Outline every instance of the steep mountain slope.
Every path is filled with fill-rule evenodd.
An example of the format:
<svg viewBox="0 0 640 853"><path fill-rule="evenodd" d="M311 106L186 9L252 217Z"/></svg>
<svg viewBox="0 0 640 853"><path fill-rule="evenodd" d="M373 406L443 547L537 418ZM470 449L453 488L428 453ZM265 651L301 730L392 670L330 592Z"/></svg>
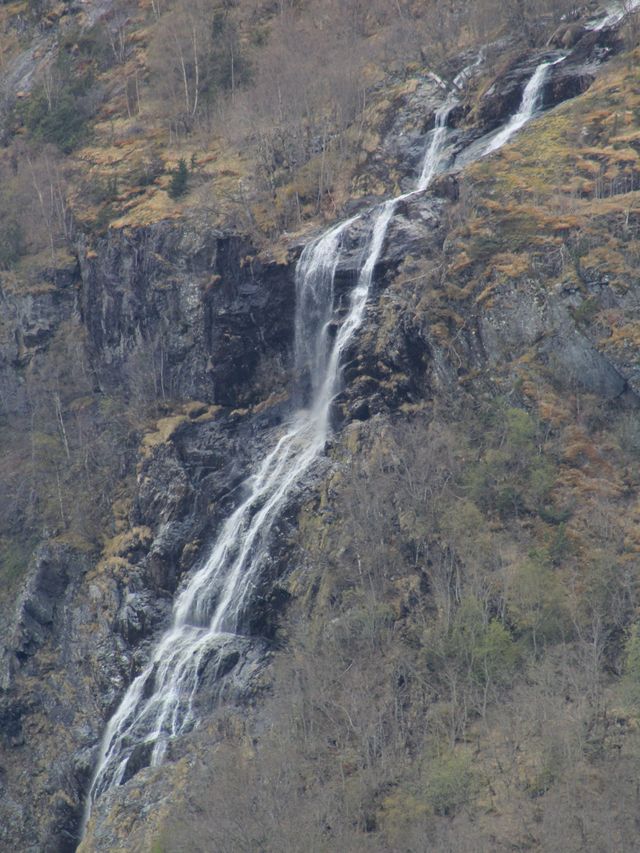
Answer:
<svg viewBox="0 0 640 853"><path fill-rule="evenodd" d="M252 642L203 674L196 704L200 727L171 743L165 764L152 769L142 748L128 766L124 784L97 800L82 850L370 850L633 849L635 835L638 679L637 625L638 533L638 155L637 52L623 50L622 29L572 30L565 26L546 47L524 49L512 39L449 59L448 80L473 64L461 103L449 116L450 169L429 190L399 202L379 261L364 323L345 356L344 387L334 406L335 433L306 485L279 520L246 628ZM238 488L290 413L295 264L304 238L285 235L270 245L264 232L238 218L238 199L231 197L214 215L146 198L162 192L154 185L136 213L129 210L102 235L78 205L73 257L59 245L44 261L27 259L3 274L1 390L7 425L6 498L35 517L30 527L10 517L3 535L3 563L16 579L5 608L6 650L2 700L2 845L19 849L73 850L103 727L165 627L179 580L200 564L239 496ZM332 205L350 197L348 211L366 211L395 184L408 190L446 91L423 65L387 74L362 117L359 157L337 170ZM561 58L575 39L571 54L551 70L541 95L546 112L496 153L472 163L513 115L537 66ZM365 214L347 243L334 279L338 300L353 287ZM272 196L305 204L299 171ZM24 553L47 530L25 580ZM17 424L31 424L18 441Z"/></svg>
<svg viewBox="0 0 640 853"><path fill-rule="evenodd" d="M347 421L357 416L331 451L337 467L299 519L299 568L290 576L286 650L278 658L273 694L246 719L229 714L195 736L172 782L169 803L165 770L137 783L154 796L158 846L171 850L188 843L199 849L290 849L335 849L413 850L584 849L633 850L636 836L634 775L637 761L635 653L638 555L638 423L633 371L609 355L612 333L597 316L635 317L633 258L637 233L622 224L633 219L635 192L606 194L584 185L580 198L572 183L582 150L593 155L593 132L601 127L603 98L611 105L633 101L634 68L626 60L604 72L587 94L537 121L495 159L460 173L446 227L410 245L414 255L389 277L354 353L342 406ZM412 237L429 201L409 202L388 245ZM610 128L599 137L598 158L609 164L619 130L613 111ZM129 814L134 832L145 833L123 791L117 800L115 823ZM579 261L593 246L606 279L584 273ZM610 273L611 262L629 264L627 278ZM629 113L625 141L638 131ZM578 255L568 254L581 234L585 241Z"/></svg>

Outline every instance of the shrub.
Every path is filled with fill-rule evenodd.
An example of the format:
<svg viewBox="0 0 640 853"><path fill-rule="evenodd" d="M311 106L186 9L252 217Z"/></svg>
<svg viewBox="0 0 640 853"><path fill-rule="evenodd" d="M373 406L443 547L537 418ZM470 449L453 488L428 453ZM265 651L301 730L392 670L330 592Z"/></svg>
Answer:
<svg viewBox="0 0 640 853"><path fill-rule="evenodd" d="M9 217L0 221L0 269L8 269L13 266L26 251L24 232L20 223L12 217Z"/></svg>
<svg viewBox="0 0 640 853"><path fill-rule="evenodd" d="M34 88L29 99L16 107L15 114L24 124L30 136L39 141L53 144L66 154L83 142L88 132L88 122L94 113L98 102L98 91L94 84L95 80L93 65L83 64L80 57L72 56L62 51L51 68L47 69L45 79Z"/></svg>
<svg viewBox="0 0 640 853"><path fill-rule="evenodd" d="M538 421L524 410L512 407L506 407L500 402L484 415L486 423L482 438L483 452L478 461L468 466L465 478L467 495L485 512L497 512L503 519L524 512L537 512L546 504L557 477L556 466L541 450L538 444L540 427Z"/></svg>
<svg viewBox="0 0 640 853"><path fill-rule="evenodd" d="M487 620L482 602L472 595L464 598L454 617L449 634L445 643L445 649L449 658L456 661L460 672L465 674L473 684L486 687L492 684L506 684L510 680L519 655L518 649L504 625L496 619Z"/></svg>
<svg viewBox="0 0 640 853"><path fill-rule="evenodd" d="M425 774L425 797L428 803L436 814L442 816L450 816L455 814L464 806L469 803L476 794L479 786L479 780L472 767L472 757L468 751L454 750L432 760Z"/></svg>
<svg viewBox="0 0 640 853"><path fill-rule="evenodd" d="M640 708L640 624L636 623L632 627L628 635L625 645L625 649L622 684L622 697L625 704L637 712Z"/></svg>
<svg viewBox="0 0 640 853"><path fill-rule="evenodd" d="M530 640L536 654L541 644L557 641L567 633L569 629L565 590L545 553L531 552L529 558L518 565L512 575L507 593L508 611L517 630Z"/></svg>
<svg viewBox="0 0 640 853"><path fill-rule="evenodd" d="M36 91L29 102L25 112L25 124L31 136L35 139L53 144L65 153L69 153L77 147L84 139L87 133L87 115L78 102L67 92L63 92L54 104L50 105L43 91Z"/></svg>
<svg viewBox="0 0 640 853"><path fill-rule="evenodd" d="M188 169L186 161L182 157L179 161L177 169L173 172L168 189L168 193L172 199L176 199L184 195L187 190L188 180Z"/></svg>

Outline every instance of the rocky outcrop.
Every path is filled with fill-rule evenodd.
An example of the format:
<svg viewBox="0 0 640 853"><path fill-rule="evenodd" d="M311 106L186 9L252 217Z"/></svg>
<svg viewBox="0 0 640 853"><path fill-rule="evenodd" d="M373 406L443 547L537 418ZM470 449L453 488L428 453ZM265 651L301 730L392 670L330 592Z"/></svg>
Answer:
<svg viewBox="0 0 640 853"><path fill-rule="evenodd" d="M65 266L43 270L18 286L10 273L0 278L0 396L6 413L27 411L24 375L56 372L49 346L59 332L85 346L97 392L125 391L127 395L206 400L233 406L247 395L254 372L263 357L284 360L291 344L295 301L291 268L258 256L249 239L168 222L130 232L115 231L92 246L86 239L79 242L77 260L70 257Z"/></svg>
<svg viewBox="0 0 640 853"><path fill-rule="evenodd" d="M75 715L74 705L81 697L82 669L76 668L79 650L74 648L72 608L79 586L90 562L89 556L61 544L42 545L35 557L33 571L21 598L12 637L7 644L3 688L0 692L0 711L2 738L0 751L4 791L0 808L0 840L5 850L17 845L24 849L73 850L72 832L79 815L78 796L86 781L81 774L76 775L70 756L62 750L59 761L54 760L55 753L49 753L45 745L55 749L53 733L67 731ZM46 781L34 790L32 773L45 775ZM39 811L42 820L34 818Z"/></svg>
<svg viewBox="0 0 640 853"><path fill-rule="evenodd" d="M101 558L55 542L40 549L29 581L23 593L13 634L7 645L7 667L0 699L3 738L0 747L0 765L7 792L0 806L3 845L54 851L74 850L82 802L102 729L122 690L148 658L149 643L167 624L173 595L182 575L202 558L218 524L241 496L238 487L247 474L247 460L256 453L255 444L281 420L285 408L278 402L257 412L227 414L221 408L197 406L149 435L138 467L137 499L122 530L107 545ZM205 663L207 688L201 701L204 712L222 690L228 702L240 701L265 662L265 640L273 636L282 599L266 588L250 626L255 642L238 642L234 648L226 647ZM271 587L279 569L274 556L273 570L264 581ZM135 766L140 771L147 763L141 753ZM36 795L29 792L35 778L39 778ZM12 816L20 803L21 819Z"/></svg>
<svg viewBox="0 0 640 853"><path fill-rule="evenodd" d="M25 382L24 374L36 368L62 324L74 321L78 280L78 268L75 259L70 257L64 264L47 266L37 274L18 281L14 273L0 273L0 399L5 413L26 411Z"/></svg>
<svg viewBox="0 0 640 853"><path fill-rule="evenodd" d="M570 98L578 96L590 86L595 78L598 67L620 51L624 46L616 29L604 29L600 31L589 31L573 23L569 29L573 36L568 41L552 39L549 44L556 46L555 50L530 51L526 54L514 54L484 93L476 110L477 120L486 132L494 129L518 108L525 86L539 64L543 62L558 62L550 71L543 91L542 107L548 109Z"/></svg>
<svg viewBox="0 0 640 853"><path fill-rule="evenodd" d="M566 45L560 35L544 48L523 50L516 42L505 39L489 46L483 54L465 53L446 63L447 83L435 74L428 74L397 83L391 90L390 97L376 108L378 131L356 176L354 191L366 195L346 208L349 214L374 200L366 194L376 194L379 185L397 182L403 191L411 191L419 174L429 132L433 129L436 110L443 105L453 81L463 75L460 103L449 114L448 125L454 131L450 137L447 154L451 163L461 168L480 156L489 136L519 108L526 85L542 62L557 63L550 69L543 89L541 107L547 110L586 91L592 84L601 65L619 53L625 47L617 27L593 31L573 23L562 30L570 29L573 36ZM486 80L483 61L487 54L504 58L497 74ZM390 171L389 164L403 164L402 170Z"/></svg>
<svg viewBox="0 0 640 853"><path fill-rule="evenodd" d="M60 634L63 629L65 618L64 605L69 586L80 579L87 569L87 560L72 548L58 544L44 544L38 550L34 559L35 565L18 606L18 615L15 632L10 645L19 663L23 663L35 654L52 633Z"/></svg>
<svg viewBox="0 0 640 853"><path fill-rule="evenodd" d="M257 258L248 240L232 234L196 232L182 224L164 223L132 234L114 233L92 248L85 242L79 246L80 262L37 279L30 288L3 288L4 307L0 337L0 388L8 412L23 412L26 405L24 374L46 375L60 354L54 345L57 339L74 340L91 365L97 392L138 393L144 382L161 382L155 394L201 400L173 408L144 439L140 449L134 504L120 512L115 532L101 555L54 538L40 548L31 567L4 650L0 691L0 784L4 787L0 811L0 847L30 850L66 851L75 849L82 804L102 729L123 689L146 659L150 641L168 622L172 597L181 578L201 557L218 524L241 495L237 488L247 475L247 462L265 433L277 426L286 411L286 397L277 397L255 410L236 407L277 387L278 374L267 375L260 390L253 385L255 368L264 356L283 361L292 341L292 268ZM210 682L219 680L230 700L242 694L250 674L262 665L265 652L259 641L225 653L210 663ZM254 619L252 633L273 635L278 604L266 590L262 615ZM207 403L214 399L228 404L227 408Z"/></svg>
<svg viewBox="0 0 640 853"><path fill-rule="evenodd" d="M151 372L161 395L213 401L228 405L235 402L239 389L249 381L261 355L279 353L284 356L291 342L294 301L291 278L286 268L260 260L249 241L241 236L175 225L167 222L129 232L115 231L91 247L83 243L79 255L82 274L81 313L98 382L106 390L125 379L133 387Z"/></svg>

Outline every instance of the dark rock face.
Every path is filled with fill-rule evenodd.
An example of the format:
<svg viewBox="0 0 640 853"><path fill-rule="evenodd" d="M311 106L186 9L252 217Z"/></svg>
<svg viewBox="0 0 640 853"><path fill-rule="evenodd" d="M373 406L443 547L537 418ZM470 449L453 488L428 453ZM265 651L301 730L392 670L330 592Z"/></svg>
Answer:
<svg viewBox="0 0 640 853"><path fill-rule="evenodd" d="M222 408L193 404L179 425L143 451L138 470L136 497L123 534L100 560L69 545L43 544L35 558L0 660L0 782L0 847L6 849L64 851L75 849L84 793L89 782L99 737L123 690L146 660L150 643L170 617L171 598L183 574L193 568L220 521L239 498L238 486L247 475L247 463L263 433L280 423L287 405L282 400L254 415L247 409L231 415ZM256 258L249 241L232 234L196 233L181 224L164 223L132 234L114 233L93 248L79 246L79 261L26 289L4 292L0 328L0 396L7 411L23 412L26 403L22 370L46 372L50 342L63 333L82 342L100 390L125 389L132 395L150 375L163 384L168 397L220 401L234 407L251 398L253 373L263 355L285 357L292 340L294 306L292 268ZM241 690L240 657L226 656L217 674L230 676L229 697ZM253 670L262 664L264 652L250 652Z"/></svg>
<svg viewBox="0 0 640 853"><path fill-rule="evenodd" d="M285 353L291 343L294 296L287 269L259 260L246 238L208 231L200 233L165 223L132 232L111 234L89 250L85 245L79 252L83 283L80 306L83 321L88 331L90 351L99 383L106 390L123 380L132 386L151 369L166 396L208 400L228 405L233 404L238 391L250 378L262 354L276 352Z"/></svg>
<svg viewBox="0 0 640 853"><path fill-rule="evenodd" d="M583 31L574 24L569 30L571 44L563 44L563 48L571 48L571 51L565 60L552 68L545 88L544 99L544 106L549 107L576 96L587 90L595 78L599 65L616 55L624 46L616 30L607 29L600 31Z"/></svg>
<svg viewBox="0 0 640 853"><path fill-rule="evenodd" d="M404 191L412 189L419 174L424 152L427 134L433 129L436 111L446 98L447 90L442 81L434 75L427 74L424 79L419 81L406 92L399 95L390 103L386 121L380 130L380 145L370 154L362 171L368 180L375 176L385 176L389 163L402 164L401 186Z"/></svg>
<svg viewBox="0 0 640 853"><path fill-rule="evenodd" d="M248 460L257 454L256 444L281 418L284 410L277 407L254 414L227 414L220 409L194 420L186 418L170 438L147 450L138 468L138 499L132 510L129 528L98 563L94 555L80 554L71 546L42 546L20 603L13 635L7 643L5 673L0 699L0 764L6 777L7 796L0 802L1 843L23 849L62 851L75 849L82 802L104 724L116 706L124 688L146 662L151 643L169 622L172 596L183 574L199 563L219 523L242 496L239 484L246 478ZM222 692L228 702L241 701L251 681L264 666L266 648L260 636L273 635L282 601L265 592L265 601L249 627L256 641L238 641L237 647L220 649L220 655L207 662L203 676L203 714ZM131 777L149 763L141 751L126 772ZM30 788L34 775L41 780L35 793ZM274 566L270 578L284 569Z"/></svg>
<svg viewBox="0 0 640 853"><path fill-rule="evenodd" d="M45 270L37 280L22 283L19 288L11 287L0 281L0 398L4 412L25 412L27 405L24 372L34 368L62 324L74 320L78 277L78 267L74 260L70 260L67 267Z"/></svg>
<svg viewBox="0 0 640 853"><path fill-rule="evenodd" d="M5 412L25 412L27 407L24 371L37 372L46 362L49 345L64 325L67 339L76 336L80 347L84 341L98 391L125 390L131 397L142 394L146 386L150 394L176 399L198 399L236 406L239 391L246 392L256 367L265 355L285 357L291 345L295 302L291 268L258 257L250 242L241 236L191 228L167 222L130 232L113 232L93 246L82 240L78 246L78 263L72 258L64 268L46 270L36 279L13 289L0 284L0 396Z"/></svg>
<svg viewBox="0 0 640 853"><path fill-rule="evenodd" d="M477 111L478 123L483 127L485 132L493 130L518 108L526 85L540 63L547 61L552 62L563 59L550 70L544 89L542 101L543 108L548 109L570 98L577 96L588 89L595 77L599 65L619 52L623 46L617 31L610 29L599 31L588 31L576 23L557 31L557 37L552 37L550 44L557 50L534 51L514 56L485 93Z"/></svg>
<svg viewBox="0 0 640 853"><path fill-rule="evenodd" d="M496 129L511 115L516 112L521 102L523 93L526 85L540 63L551 58L551 54L542 55L535 53L529 52L523 55L513 57L507 66L488 88L483 96L477 110L478 122L487 133Z"/></svg>
<svg viewBox="0 0 640 853"><path fill-rule="evenodd" d="M72 757L67 753L47 755L47 732L67 729L78 712L74 709L83 675L77 667L77 652L73 647L74 639L69 617L69 611L89 562L86 555L79 554L72 548L54 544L41 546L35 558L33 572L20 601L13 636L7 645L3 688L0 692L0 713L2 737L0 759L6 780L5 794L0 805L0 840L9 850L13 843L23 849L38 849L61 852L75 849L75 828L80 815L79 795L86 780L74 774ZM47 783L34 791L31 775L46 766ZM34 819L34 814L44 808L44 825ZM16 776L16 765L24 772Z"/></svg>
<svg viewBox="0 0 640 853"><path fill-rule="evenodd" d="M64 620L63 603L69 585L80 578L87 568L87 563L73 549L62 546L44 544L35 555L35 565L19 606L17 623L12 645L15 654L20 661L33 656L51 633L60 631Z"/></svg>

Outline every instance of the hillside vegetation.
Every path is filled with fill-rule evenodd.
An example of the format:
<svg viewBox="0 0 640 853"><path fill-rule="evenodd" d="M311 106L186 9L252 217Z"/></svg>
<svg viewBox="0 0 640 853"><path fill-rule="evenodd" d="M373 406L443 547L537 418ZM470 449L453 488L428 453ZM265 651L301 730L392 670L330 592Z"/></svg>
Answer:
<svg viewBox="0 0 640 853"><path fill-rule="evenodd" d="M506 9L491 0L475 3L416 3L411 0L308 0L150 3L115 0L104 9L91 3L83 13L69 3L5 4L2 10L2 53L5 64L16 61L32 41L35 47L19 92L5 90L3 109L4 166L13 176L4 207L11 208L23 239L3 263L11 266L23 252L69 237L68 210L81 229L133 225L181 214L185 206L196 206L215 220L230 216L271 236L321 212L331 217L348 196L349 180L364 151L369 103L389 75L405 76L412 61L446 74L447 62L458 52L514 32L528 44L543 44L564 13L573 9L572 2L513 3ZM171 191L171 177L182 160L189 174L179 192ZM11 204L10 197L33 196L34 182L40 189L27 212ZM54 44L53 59L46 51Z"/></svg>
<svg viewBox="0 0 640 853"><path fill-rule="evenodd" d="M336 217L343 203L363 191L361 173L392 104L389 93L425 63L444 74L451 54L514 31L528 43L543 43L565 8L556 3L515 4L506 17L488 2L474 4L470 15L465 5L337 0L315 2L134 3L121 0L102 6L90 2L83 11L69 3L5 3L0 10L0 56L7 72L0 107L3 146L0 150L0 283L7 293L40 295L54 292L58 282L76 274L78 241L171 219L237 228L265 247L282 232ZM0 542L8 567L25 563L25 543L37 541L42 532L77 535L92 549L109 526L109 508L117 482L126 490L126 458L156 410L160 369L154 354L153 377L140 377L113 399L95 398L95 379L78 340L62 329L51 346L45 369L32 363L29 340L18 352L18 367L24 374L24 400L7 400L2 412L3 495L7 505L0 524ZM87 497L95 511L76 520L74 507L87 505ZM7 569L8 588L19 571ZM123 464L111 465L114 451ZM378 183L379 194L392 187Z"/></svg>
<svg viewBox="0 0 640 853"><path fill-rule="evenodd" d="M81 849L142 850L158 853L425 851L630 851L637 849L640 745L640 299L640 113L638 17L630 15L622 31L626 49L600 69L590 89L539 118L503 150L457 173L441 243L407 255L386 281L348 372L349 388L337 404L345 424L328 449L331 461L299 510L274 596L283 602L270 643L270 664L243 708L221 708L197 728L167 767L146 769L115 793L111 810ZM152 224L170 222L187 232L218 228L253 241L242 266L263 255L290 262L292 240L338 218L349 203L395 191L403 170L394 162L366 174L398 100L430 70L450 80L456 54L471 58L488 43L487 62L466 93L465 118L471 126L483 96L515 55L547 43L563 16L585 13L572 2L415 2L411 0L157 0L86 5L30 0L0 6L0 70L25 67L2 92L0 168L0 298L25 295L31 304L78 288L78 259ZM132 521L152 466L181 455L180 428L214 419L219 411L164 383L172 359L150 335L116 389L102 384L78 326L66 321L14 343L15 397L0 387L0 606L10 615L34 549L43 540L59 542L91 558L96 589L117 562L119 591L129 591L127 571L153 534ZM288 373L280 352L260 364L231 412L232 419L277 408ZM574 333L620 377L620 387L573 355ZM384 401L363 420L347 417L358 391ZM397 354L402 335L416 345L404 362ZM559 315L558 300L570 303L571 332ZM14 318L5 311L0 330L11 338ZM184 549L182 561L198 553L199 541Z"/></svg>
<svg viewBox="0 0 640 853"><path fill-rule="evenodd" d="M470 372L460 340L478 311L489 314L505 289L512 294L534 288L540 300L556 288L576 288L575 318L600 349L628 360L638 358L636 294L626 315L607 309L606 289L593 290L593 278L627 294L637 288L639 198L636 188L639 128L636 52L620 58L587 94L541 119L512 146L465 173L442 258L410 261L391 288L391 322L427 324L435 341L459 355L460 380L419 411L352 427L333 452L339 465L319 498L299 518L298 565L286 587L293 596L270 695L255 722L227 722L201 736L192 756L196 774L157 836L160 850L262 850L633 851L637 845L639 731L640 434L637 397L628 393L611 400L585 390L584 378L558 366L540 339L481 372ZM382 322L375 350L382 353L395 332Z"/></svg>

